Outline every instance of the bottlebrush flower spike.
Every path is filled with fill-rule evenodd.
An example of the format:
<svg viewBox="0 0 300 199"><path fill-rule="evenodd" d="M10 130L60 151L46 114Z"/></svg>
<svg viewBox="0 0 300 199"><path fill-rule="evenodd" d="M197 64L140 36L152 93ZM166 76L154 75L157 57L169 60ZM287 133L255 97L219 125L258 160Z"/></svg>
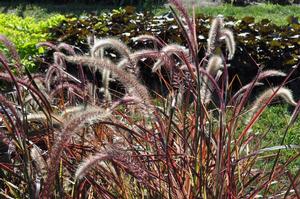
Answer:
<svg viewBox="0 0 300 199"><path fill-rule="evenodd" d="M37 169L37 174L43 178L45 178L47 173L47 164L43 157L42 158L41 150L37 145L33 144L33 146L30 151L30 155L32 159L35 163L36 171Z"/></svg>
<svg viewBox="0 0 300 199"><path fill-rule="evenodd" d="M214 54L216 49L218 45L219 39L221 36L221 30L222 30L224 25L224 21L223 16L219 15L212 21L212 24L209 33L207 44L207 53L210 54Z"/></svg>
<svg viewBox="0 0 300 199"><path fill-rule="evenodd" d="M227 29L223 29L221 32L221 36L220 40L225 39L226 45L227 48L229 53L228 56L229 59L232 59L235 53L236 48L236 44L234 38L233 32L231 30Z"/></svg>
<svg viewBox="0 0 300 199"><path fill-rule="evenodd" d="M224 19L222 15L218 15L213 21L209 32L209 36L207 44L207 52L209 55L214 54L216 53L216 49L221 46L220 45L221 41L225 40L226 46L229 53L228 54L228 58L231 59L232 59L235 53L236 48L236 44L234 38L233 32L231 30L227 29L224 28Z"/></svg>
<svg viewBox="0 0 300 199"><path fill-rule="evenodd" d="M130 55L130 59L126 58L122 59L118 64L117 67L123 69L128 68L126 67L131 67L132 69L136 69L136 65L138 61L144 58L159 59L161 57L161 53L159 51L155 50L140 50L135 52Z"/></svg>
<svg viewBox="0 0 300 199"><path fill-rule="evenodd" d="M94 57L98 57L101 59L105 58L104 57L104 52L105 48L112 48L116 50L121 56L129 58L131 53L129 49L124 43L117 39L112 38L108 38L100 39L93 38L93 41L89 40L88 42L91 43L93 42L94 44L91 48L91 56ZM109 90L109 84L110 72L108 69L104 68L102 71L102 81L103 85L104 95L108 102L111 102L111 96Z"/></svg>
<svg viewBox="0 0 300 199"><path fill-rule="evenodd" d="M119 68L114 64L109 61L103 59L103 60L96 59L91 57L81 56L66 56L64 55L66 60L70 62L77 63L85 64L89 66L94 67L97 69L105 69L103 68L110 70L120 81L125 86L128 91L133 90L135 95L136 95L142 99L145 105L150 106L151 102L150 97L147 90L145 86L140 83L135 76Z"/></svg>
<svg viewBox="0 0 300 199"><path fill-rule="evenodd" d="M116 51L120 53L120 55L127 57L129 57L129 56L131 53L128 47L122 42L117 39L111 38L103 38L105 39L100 39L95 41L95 43L91 49L91 55L95 57L97 57L97 54L98 50L108 48L112 48L116 50Z"/></svg>
<svg viewBox="0 0 300 199"><path fill-rule="evenodd" d="M258 76L257 82L258 81L259 81L263 79L269 77L280 76L284 77L282 76L286 76L286 73L282 72L283 71L273 70L265 70L267 71L262 71Z"/></svg>
<svg viewBox="0 0 300 199"><path fill-rule="evenodd" d="M102 161L108 160L112 162L126 170L126 171L132 175L140 182L146 185L148 184L147 180L145 179L149 178L149 175L140 163L136 158L137 157L133 156L131 152L126 151L124 145L120 146L117 144L113 144L95 155L88 158L81 163L77 170L75 174L75 178L79 179L81 178L92 169L95 165L96 164L101 162Z"/></svg>
<svg viewBox="0 0 300 199"><path fill-rule="evenodd" d="M219 69L220 70L222 67L222 58L219 56L216 55L212 56L209 60L208 65L206 69L206 70L210 75L215 76Z"/></svg>
<svg viewBox="0 0 300 199"><path fill-rule="evenodd" d="M139 36L132 38L133 42L140 41L145 41L149 40L153 42L154 44L158 44L160 46L164 46L164 45L157 37L150 35L139 35Z"/></svg>
<svg viewBox="0 0 300 199"><path fill-rule="evenodd" d="M56 174L64 147L64 145L68 143L74 134L80 130L84 126L88 124L91 125L109 117L110 117L112 110L107 110L100 108L96 106L88 106L85 111L77 114L73 114L68 121L65 122L63 127L56 142L51 151L48 161L48 172L44 190L43 191L43 198L49 198L52 194L53 182L54 184Z"/></svg>
<svg viewBox="0 0 300 199"><path fill-rule="evenodd" d="M276 88L271 88L265 91L256 99L251 107L252 107L250 113L251 117L253 113L255 113L265 104L278 88L279 87L274 87ZM294 100L292 93L293 92L289 89L282 87L276 93L273 99L276 98L280 97L281 98L288 103L294 106L298 105L297 104Z"/></svg>
<svg viewBox="0 0 300 199"><path fill-rule="evenodd" d="M217 73L222 67L222 59L220 56L214 55L209 60L208 65L206 69L207 73L213 77L217 74ZM201 89L201 98L203 102L204 103L208 103L211 97L211 89L212 89L210 85L211 85L208 80L208 78L209 77L205 76L203 78L203 85Z"/></svg>
<svg viewBox="0 0 300 199"><path fill-rule="evenodd" d="M179 58L180 56L180 54L185 54L183 55L188 56L188 50L183 46L182 46L175 44L169 44L171 45L167 45L161 49L162 56L165 57L165 56L169 57L173 54L178 55ZM161 68L165 63L164 59L163 58L159 58L155 63L152 69L152 72L156 72L156 71L161 69Z"/></svg>
<svg viewBox="0 0 300 199"><path fill-rule="evenodd" d="M80 179L84 177L87 172L91 169L92 169L95 164L101 161L110 160L112 158L109 154L105 153L97 153L97 154L90 157L84 160L78 167L76 171L75 176L76 179Z"/></svg>

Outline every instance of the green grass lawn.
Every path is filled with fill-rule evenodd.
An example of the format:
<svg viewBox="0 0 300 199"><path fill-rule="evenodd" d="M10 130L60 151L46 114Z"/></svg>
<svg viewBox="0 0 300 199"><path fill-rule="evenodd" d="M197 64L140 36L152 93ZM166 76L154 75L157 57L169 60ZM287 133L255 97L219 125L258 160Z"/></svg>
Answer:
<svg viewBox="0 0 300 199"><path fill-rule="evenodd" d="M254 16L256 21L261 21L261 20L266 18L278 25L282 25L287 23L287 17L290 16L294 16L300 18L300 6L285 6L270 4L266 4L254 5L243 7L239 7L233 6L229 4L225 4L225 5L210 7L200 7L196 8L196 13L198 14L202 14L212 16L216 16L220 14L226 16L233 16L238 19L240 19L246 16ZM166 8L162 8L157 10L157 13L161 14L162 13L166 12L167 10Z"/></svg>
<svg viewBox="0 0 300 199"><path fill-rule="evenodd" d="M287 105L276 105L274 106L268 107L256 124L253 128L254 133L262 136L261 148L266 148L280 145L284 135L285 129L287 127L292 111L290 112ZM300 118L297 118L295 124L289 129L284 141L284 145L300 145ZM299 154L299 150L293 149L286 149L281 151L279 162L283 164L289 158L298 154ZM298 159L292 163L288 168L293 173L298 172L300 163L300 158L296 158ZM262 160L261 161L261 166L270 168L273 166L272 161ZM264 155L273 155L277 154L277 149L276 151L268 152Z"/></svg>
<svg viewBox="0 0 300 199"><path fill-rule="evenodd" d="M231 5L225 5L217 7L198 8L197 11L199 13L203 13L207 15L215 16L219 14L223 14L225 16L233 16L240 19L246 16L251 16L255 17L256 21L259 21L265 18L269 19L275 23L279 25L286 24L287 22L287 17L290 16L300 17L300 6L283 6L271 4L263 4L261 5L255 5L244 7L235 7Z"/></svg>

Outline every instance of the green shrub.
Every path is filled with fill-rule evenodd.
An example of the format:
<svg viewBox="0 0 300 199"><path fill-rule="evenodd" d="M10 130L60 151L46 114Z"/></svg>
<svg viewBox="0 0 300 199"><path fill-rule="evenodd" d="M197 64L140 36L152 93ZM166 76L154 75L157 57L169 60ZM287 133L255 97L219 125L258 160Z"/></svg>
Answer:
<svg viewBox="0 0 300 199"><path fill-rule="evenodd" d="M57 15L53 16L46 20L38 21L31 17L22 18L13 14L0 14L0 33L8 37L15 45L20 54L23 63L30 68L34 70L34 57L39 54L43 54L43 49L37 49L36 44L50 39L50 35L47 30L56 26L65 18L61 15ZM5 50L2 45L0 49Z"/></svg>
<svg viewBox="0 0 300 199"><path fill-rule="evenodd" d="M300 26L296 17L288 17L288 25L279 26L266 19L256 23L254 17L245 17L241 20L237 20L232 17L225 17L226 27L232 29L236 37L237 51L234 58L231 62L230 75L232 78L236 74L233 84L233 88L236 89L240 87L240 81L244 84L250 81L258 71L255 61L266 68L280 70L287 72L294 65L298 63L300 51L299 34ZM171 14L159 16L154 16L148 13L135 13L131 6L126 9L119 9L100 16L89 16L82 18L68 18L58 27L51 31L56 39L76 46L87 52L89 47L87 43L86 39L89 34L94 34L99 38L103 37L114 36L119 38L133 48L149 47L152 44L141 45L134 42L130 39L141 34L149 34L154 35L169 43L176 43L186 45L186 41L180 32L179 28ZM199 57L203 57L205 52L205 44L207 39L210 25L211 17L200 15L197 18L197 26L198 42L204 44L199 53ZM292 77L296 77L300 73L295 73ZM239 67L244 64L243 68Z"/></svg>

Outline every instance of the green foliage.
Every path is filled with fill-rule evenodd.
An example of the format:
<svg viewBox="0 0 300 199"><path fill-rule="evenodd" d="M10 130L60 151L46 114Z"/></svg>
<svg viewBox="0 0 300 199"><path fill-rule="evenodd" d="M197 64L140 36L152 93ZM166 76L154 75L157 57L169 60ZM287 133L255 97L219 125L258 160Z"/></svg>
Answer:
<svg viewBox="0 0 300 199"><path fill-rule="evenodd" d="M0 33L6 36L15 44L18 51L22 59L22 63L31 69L34 69L34 62L33 60L36 55L43 54L43 49L36 49L36 44L50 39L50 35L47 30L56 26L65 18L61 15L57 15L53 16L46 20L38 21L31 17L27 17L23 18L12 14L0 14ZM5 47L0 46L2 50L7 51L7 49L2 49Z"/></svg>
<svg viewBox="0 0 300 199"><path fill-rule="evenodd" d="M300 52L299 34L300 28L297 18L293 17L288 18L288 25L279 26L274 24L269 20L265 19L255 24L255 18L251 17L245 17L240 20L230 17L225 18L227 28L232 29L235 34L237 46L238 46L237 52L231 64L233 73L238 75L242 82L245 83L251 79L257 72L257 68L249 56L250 55L255 60L263 66L270 69L278 69L287 72L291 67L297 63ZM114 10L110 13L104 14L100 16L91 16L80 18L67 18L59 27L52 30L54 38L79 47L87 52L88 46L85 38L90 34L94 34L98 37L116 36L133 48L137 48L137 45L130 39L141 34L147 34L154 35L169 43L176 43L185 45L186 41L180 32L179 28L171 14L158 16L154 16L148 13L135 13L132 7L127 7L127 9L122 9ZM203 45L202 52L198 55L203 56L206 41L208 37L208 33L210 25L211 17L202 15L198 15L197 20L197 26L198 42ZM242 65L246 66L243 68L239 67Z"/></svg>

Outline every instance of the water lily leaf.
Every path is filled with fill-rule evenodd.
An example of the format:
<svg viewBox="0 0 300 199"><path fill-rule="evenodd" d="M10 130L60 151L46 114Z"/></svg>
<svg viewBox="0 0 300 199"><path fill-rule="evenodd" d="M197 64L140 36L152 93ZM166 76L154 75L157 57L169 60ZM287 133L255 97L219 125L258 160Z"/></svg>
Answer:
<svg viewBox="0 0 300 199"><path fill-rule="evenodd" d="M103 27L100 29L104 32L108 32L110 29L107 27Z"/></svg>
<svg viewBox="0 0 300 199"><path fill-rule="evenodd" d="M255 18L250 16L247 16L243 18L242 21L248 24L250 24L255 22Z"/></svg>
<svg viewBox="0 0 300 199"><path fill-rule="evenodd" d="M154 16L147 12L141 13L136 12L135 7L127 7L124 9L116 9L109 13L103 14L99 16L88 16L78 19L71 17L62 22L60 26L51 29L52 40L58 40L59 37L61 42L65 42L76 46L80 48L85 52L90 52L86 43L86 36L92 32L96 33L97 37L115 36L121 39L133 49L140 48L149 48L154 47L146 43L140 43L134 44L130 38L143 34L156 35L167 43L177 43L180 45L186 45L186 41L176 23L172 15ZM296 22L296 18L290 17L290 21L288 25L277 26L267 19L263 19L259 23L255 23L255 17L245 17L241 20L237 21L234 17L225 17L225 27L232 29L236 36L237 52L233 61L232 66L249 65L249 68L258 68L251 63L251 60L246 61L249 54L256 62L269 68L276 68L287 72L292 64L296 65L299 58L292 55L299 55L299 48L300 42L299 38L300 24ZM199 14L196 20L196 29L200 45L206 46L210 25L212 17L206 16ZM236 70L242 78L247 79L251 75L240 70Z"/></svg>
<svg viewBox="0 0 300 199"><path fill-rule="evenodd" d="M270 44L272 47L280 47L281 45L281 43L277 40L272 40Z"/></svg>
<svg viewBox="0 0 300 199"><path fill-rule="evenodd" d="M130 15L134 14L134 13L136 9L135 7L131 6L127 6L123 9L125 9L126 13Z"/></svg>
<svg viewBox="0 0 300 199"><path fill-rule="evenodd" d="M287 18L287 22L290 24L299 24L298 17L292 16L288 16Z"/></svg>
<svg viewBox="0 0 300 199"><path fill-rule="evenodd" d="M268 19L262 19L260 23L264 25L269 24L271 21Z"/></svg>

